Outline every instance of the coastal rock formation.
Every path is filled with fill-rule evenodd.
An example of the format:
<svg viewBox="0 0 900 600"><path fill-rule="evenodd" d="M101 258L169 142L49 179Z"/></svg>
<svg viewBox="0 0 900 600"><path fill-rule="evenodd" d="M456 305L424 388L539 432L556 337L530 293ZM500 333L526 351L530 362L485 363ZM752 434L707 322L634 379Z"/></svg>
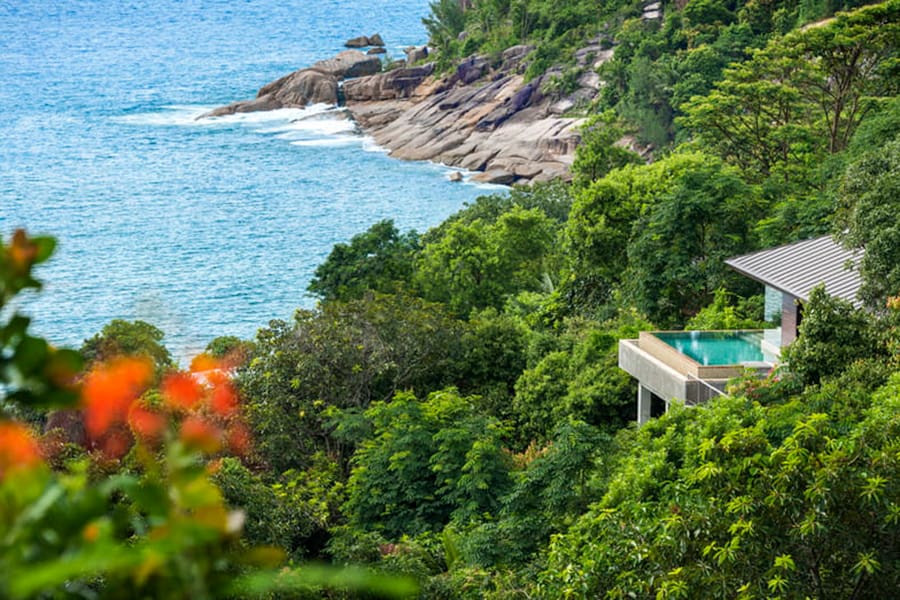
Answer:
<svg viewBox="0 0 900 600"><path fill-rule="evenodd" d="M385 43L382 37L379 33L376 33L371 36L360 36L347 40L344 45L349 48L362 48L370 46L381 47L385 46Z"/></svg>
<svg viewBox="0 0 900 600"><path fill-rule="evenodd" d="M434 65L431 63L421 66L394 69L377 75L346 81L343 86L344 97L347 104L379 101L410 97L414 92L434 71Z"/></svg>
<svg viewBox="0 0 900 600"><path fill-rule="evenodd" d="M406 59L407 63L412 64L424 60L428 57L428 48L424 45L419 47L410 47L405 49Z"/></svg>
<svg viewBox="0 0 900 600"><path fill-rule="evenodd" d="M346 106L359 125L394 157L410 160L429 160L481 172L473 177L475 181L504 184L526 181L542 181L558 178L568 178L583 119L564 116L559 109L561 101L570 109L594 97L602 84L590 65L579 79L575 90L565 96L543 92L556 73L552 72L528 83L524 79L526 59L533 47L517 46L507 50L495 62L481 56L473 56L459 64L454 72L439 79L434 77L432 64L399 69L346 82L344 88ZM592 48L581 56L594 55Z"/></svg>
<svg viewBox="0 0 900 600"><path fill-rule="evenodd" d="M352 38L346 41L344 45L349 48L362 48L370 45L369 40L367 36L360 36L358 37Z"/></svg>
<svg viewBox="0 0 900 600"><path fill-rule="evenodd" d="M236 102L213 110L197 118L216 117L239 113L272 110L283 108L296 108L318 103L336 104L338 99L338 79L333 75L313 68L297 71L268 84L259 90L257 97L251 100Z"/></svg>
<svg viewBox="0 0 900 600"><path fill-rule="evenodd" d="M381 71L381 61L377 57L369 56L359 50L346 50L331 58L314 63L311 68L327 73L339 79L372 75Z"/></svg>
<svg viewBox="0 0 900 600"><path fill-rule="evenodd" d="M338 82L346 78L371 75L380 71L381 63L380 58L355 50L346 50L329 59L317 62L312 67L299 70L261 87L255 99L236 102L226 106L219 107L197 118L224 116L236 113L272 110L282 108L300 108L317 103L338 104Z"/></svg>
<svg viewBox="0 0 900 600"><path fill-rule="evenodd" d="M282 106L304 106L315 103L335 103L337 96L337 78L333 75L314 69L307 69L293 73L285 78L278 80L263 87L258 93L258 98L271 97Z"/></svg>
<svg viewBox="0 0 900 600"><path fill-rule="evenodd" d="M581 74L567 90L560 90L561 70L552 70L526 83L524 73L532 46L514 46L495 58L473 56L461 62L453 72L438 78L433 63L404 66L380 73L380 59L351 49L263 86L255 99L221 107L203 116L212 116L285 107L300 107L319 102L338 104L341 97L348 111L366 133L398 159L428 160L480 172L472 180L500 184L568 178L583 119L567 116L570 111L591 101L603 85L595 68L613 54L594 39L573 55ZM423 46L409 53L411 63L428 55Z"/></svg>

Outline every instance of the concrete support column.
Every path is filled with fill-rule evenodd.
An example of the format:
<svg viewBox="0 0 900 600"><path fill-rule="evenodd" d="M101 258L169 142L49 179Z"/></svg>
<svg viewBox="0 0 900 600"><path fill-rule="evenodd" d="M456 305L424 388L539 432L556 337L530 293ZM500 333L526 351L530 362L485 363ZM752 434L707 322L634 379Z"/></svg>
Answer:
<svg viewBox="0 0 900 600"><path fill-rule="evenodd" d="M638 426L642 425L650 420L651 416L652 392L648 389L638 382L637 395L637 416Z"/></svg>

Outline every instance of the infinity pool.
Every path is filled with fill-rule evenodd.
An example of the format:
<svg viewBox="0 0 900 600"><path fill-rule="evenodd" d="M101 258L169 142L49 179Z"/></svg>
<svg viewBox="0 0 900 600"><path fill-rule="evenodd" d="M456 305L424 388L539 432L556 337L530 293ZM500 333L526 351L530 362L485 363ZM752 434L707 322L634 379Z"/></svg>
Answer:
<svg viewBox="0 0 900 600"><path fill-rule="evenodd" d="M723 365L738 365L749 362L763 362L767 360L762 349L763 333L759 331L679 331L675 332L653 332L654 336L704 366Z"/></svg>

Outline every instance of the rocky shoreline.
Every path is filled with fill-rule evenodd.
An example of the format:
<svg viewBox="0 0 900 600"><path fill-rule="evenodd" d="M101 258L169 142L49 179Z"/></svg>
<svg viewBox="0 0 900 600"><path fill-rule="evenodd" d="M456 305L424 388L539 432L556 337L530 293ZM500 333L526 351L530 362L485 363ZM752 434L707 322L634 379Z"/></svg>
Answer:
<svg viewBox="0 0 900 600"><path fill-rule="evenodd" d="M575 54L576 68L582 71L566 92L558 91L562 72L554 69L527 83L524 75L531 46L514 46L497 57L473 56L461 62L453 72L437 75L434 62L427 62L427 48L416 48L407 54L416 64L399 61L383 72L380 58L352 48L262 86L255 98L217 108L201 117L213 117L236 113L299 107L320 103L343 106L362 129L394 157L407 160L427 160L478 172L472 180L491 183L506 184L546 181L558 178L568 179L583 118L566 116L569 111L594 99L602 84L594 69L613 54L595 39Z"/></svg>

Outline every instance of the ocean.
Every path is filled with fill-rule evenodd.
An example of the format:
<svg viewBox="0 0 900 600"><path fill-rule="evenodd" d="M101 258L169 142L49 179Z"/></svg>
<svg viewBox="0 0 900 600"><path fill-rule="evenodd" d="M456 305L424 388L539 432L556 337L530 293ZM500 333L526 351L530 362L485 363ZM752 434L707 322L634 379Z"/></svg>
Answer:
<svg viewBox="0 0 900 600"><path fill-rule="evenodd" d="M251 338L272 319L289 319L296 308L312 308L316 302L305 291L314 270L332 248L381 219L393 219L400 229L424 231L491 188L448 182L449 170L441 165L396 161L326 106L199 120L195 117L215 106L252 97L264 83L341 51L347 38L380 32L392 57L401 59L404 46L424 43L428 0L358 1L229 0L126 2L102 0L0 0L0 234L7 240L16 227L59 238L55 257L37 270L45 290L25 300L21 308L34 319L32 329L59 345L76 347L113 319L143 319L166 332L165 344L182 363L219 335Z"/></svg>

